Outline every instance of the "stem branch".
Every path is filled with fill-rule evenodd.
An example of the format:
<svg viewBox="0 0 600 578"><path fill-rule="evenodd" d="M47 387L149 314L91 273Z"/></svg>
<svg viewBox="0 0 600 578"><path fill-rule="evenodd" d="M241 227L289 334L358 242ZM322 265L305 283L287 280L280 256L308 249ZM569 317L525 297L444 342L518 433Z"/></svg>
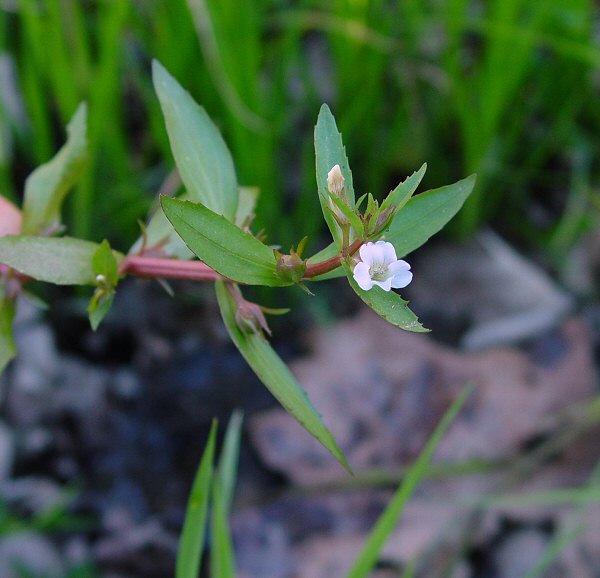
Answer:
<svg viewBox="0 0 600 578"><path fill-rule="evenodd" d="M321 262L307 265L304 275L304 279L309 279L329 272L334 270L340 266L342 258L342 255L337 255ZM357 239L347 248L347 256L352 256L359 249L363 242L361 239Z"/></svg>

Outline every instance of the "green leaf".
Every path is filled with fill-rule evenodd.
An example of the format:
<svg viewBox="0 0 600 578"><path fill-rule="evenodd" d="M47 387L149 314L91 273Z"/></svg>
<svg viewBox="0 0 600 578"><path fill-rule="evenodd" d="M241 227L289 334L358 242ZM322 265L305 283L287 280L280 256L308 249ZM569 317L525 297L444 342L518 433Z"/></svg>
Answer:
<svg viewBox="0 0 600 578"><path fill-rule="evenodd" d="M110 310L114 298L115 292L111 290L105 291L97 288L87 308L87 310L91 326L93 331L96 331L102 321L106 316Z"/></svg>
<svg viewBox="0 0 600 578"><path fill-rule="evenodd" d="M387 292L377 286L367 291L360 288L354 278L351 270L346 264L344 267L349 282L352 288L363 301L380 316L393 325L405 330L413 332L428 332L429 330L423 327L416 316L408 307L408 302L404 300L396 293L392 291Z"/></svg>
<svg viewBox="0 0 600 578"><path fill-rule="evenodd" d="M403 209L398 212L383 239L392 243L399 259L424 244L433 235L443 228L446 223L458 212L473 189L476 179L476 175L472 175L467 178L450 185L422 193L410 199Z"/></svg>
<svg viewBox="0 0 600 578"><path fill-rule="evenodd" d="M216 421L213 421L207 443L199 466L194 481L188 502L184 524L179 543L176 566L176 578L197 578L199 574L205 538L208 504L213 476L213 466L217 426Z"/></svg>
<svg viewBox="0 0 600 578"><path fill-rule="evenodd" d="M279 279L276 275L276 260L272 250L251 235L203 205L162 196L161 200L163 209L170 222L192 252L198 256L203 262L228 279L251 285L284 286L291 284Z"/></svg>
<svg viewBox="0 0 600 578"><path fill-rule="evenodd" d="M68 237L54 238L22 235L20 236L7 236L0 238L0 263L4 263L23 274L38 280L60 285L94 285L96 276L92 266L92 259L98 248L98 244L83 240ZM115 251L115 256L118 262L124 257Z"/></svg>
<svg viewBox="0 0 600 578"><path fill-rule="evenodd" d="M427 169L427 165L425 162L419 170L408 177L393 190L382 203L381 208L383 210L390 206L394 206L398 209L402 208L409 200L420 183Z"/></svg>
<svg viewBox="0 0 600 578"><path fill-rule="evenodd" d="M405 506L412 495L418 484L425 475L435 451L451 424L473 390L473 385L469 384L463 390L460 395L451 405L435 429L415 463L411 466L398 489L377 522L346 578L367 578L376 564L380 551L396 526Z"/></svg>
<svg viewBox="0 0 600 578"><path fill-rule="evenodd" d="M257 375L274 396L291 415L328 450L334 455L347 470L351 472L349 465L337 446L333 437L322 421L321 417L312 404L303 390L285 364L279 357L264 338L254 333L242 333L235 320L236 304L223 282L216 282L217 296L223 320L232 340Z"/></svg>
<svg viewBox="0 0 600 578"><path fill-rule="evenodd" d="M66 143L50 161L39 167L27 178L25 186L22 233L27 234L42 234L56 229L60 224L60 213L62 204L67 193L77 181L82 173L87 160L87 140L86 136L87 110L86 103L81 103L67 128L68 138Z"/></svg>
<svg viewBox="0 0 600 578"><path fill-rule="evenodd" d="M110 246L107 240L104 240L99 246L92 258L92 267L96 275L103 275L111 286L116 286L119 280L118 267L118 263Z"/></svg>
<svg viewBox="0 0 600 578"><path fill-rule="evenodd" d="M155 89L160 101L174 157L180 176L191 199L200 202L213 211L224 216L230 221L234 220L238 203L238 189L234 166L230 153L220 133L208 115L166 70L159 62L153 60L153 80Z"/></svg>
<svg viewBox="0 0 600 578"><path fill-rule="evenodd" d="M337 128L335 120L328 106L323 104L319 113L314 136L316 160L316 174L319 198L324 217L330 230L337 247L341 249L342 239L342 234L340 229L329 209L327 178L328 173L335 165L339 164L345 183L345 189L348 196L350 208L354 208L355 200L352 177L341 136Z"/></svg>
<svg viewBox="0 0 600 578"><path fill-rule="evenodd" d="M16 349L12 329L12 324L15 311L14 302L7 297L4 285L0 280L0 374L2 373L9 362L16 354Z"/></svg>

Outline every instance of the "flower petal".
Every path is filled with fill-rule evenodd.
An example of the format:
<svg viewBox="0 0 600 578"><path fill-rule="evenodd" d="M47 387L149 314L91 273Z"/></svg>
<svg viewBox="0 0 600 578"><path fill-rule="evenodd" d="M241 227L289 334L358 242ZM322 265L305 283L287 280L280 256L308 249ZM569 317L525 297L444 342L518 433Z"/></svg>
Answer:
<svg viewBox="0 0 600 578"><path fill-rule="evenodd" d="M375 284L382 288L384 291L388 292L391 290L392 284L392 278L390 277L384 281L373 281L373 284Z"/></svg>
<svg viewBox="0 0 600 578"><path fill-rule="evenodd" d="M382 243L382 248L383 252L384 262L387 265L391 264L397 261L396 251L392 243L381 241L377 243Z"/></svg>
<svg viewBox="0 0 600 578"><path fill-rule="evenodd" d="M376 264L385 265L385 242L381 241L377 241L376 243L370 243L371 247L370 246L370 250L372 257L372 264Z"/></svg>
<svg viewBox="0 0 600 578"><path fill-rule="evenodd" d="M373 282L369 274L369 265L364 262L359 262L354 268L353 272L353 276L355 280L361 289L366 290L370 290L373 286Z"/></svg>
<svg viewBox="0 0 600 578"><path fill-rule="evenodd" d="M413 277L413 273L407 269L403 269L399 271L390 278L391 283L391 287L396 288L403 288L407 286L411 282Z"/></svg>
<svg viewBox="0 0 600 578"><path fill-rule="evenodd" d="M409 263L403 260L396 260L387 267L391 275L393 276L402 271L407 271L411 269L411 267Z"/></svg>
<svg viewBox="0 0 600 578"><path fill-rule="evenodd" d="M370 267L373 263L374 259L373 258L373 251L372 249L374 244L371 242L362 245L359 250L361 260L365 263Z"/></svg>

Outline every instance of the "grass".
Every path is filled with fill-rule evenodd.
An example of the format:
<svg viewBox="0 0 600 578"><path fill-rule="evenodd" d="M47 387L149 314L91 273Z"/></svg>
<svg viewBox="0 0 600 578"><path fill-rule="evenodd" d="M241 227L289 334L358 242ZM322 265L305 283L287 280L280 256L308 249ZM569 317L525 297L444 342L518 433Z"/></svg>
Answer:
<svg viewBox="0 0 600 578"><path fill-rule="evenodd" d="M240 4L234 0L155 0L143 3L98 1L84 4L75 0L26 1L0 9L0 47L15 63L19 92L29 122L17 124L1 97L0 124L6 135L0 153L0 186L13 198L27 170L50 157L59 138L56 128L65 124L81 100L89 101L92 162L70 205L72 233L97 240L107 236L125 245L137 236L136 219L143 216L172 164L158 105L150 84L149 60L156 56L218 122L233 153L241 184L261 186L258 226L268 225L272 242L298 242L292 232L301 229L316 238L321 223L316 207L311 127L319 106L325 100L333 107L348 146L358 191L382 194L426 160L430 166L425 186L435 186L474 172L479 173L478 190L459 218L454 233L465 235L485 222L496 222L528 241L543 244L555 231L553 252L578 239L588 203L571 174L577 167L579 150L597 154L599 117L593 105L593 73L600 63L600 52L593 39L592 23L597 9L590 0L561 0L533 3L522 0L423 2L412 0L366 2L302 0L295 2L264 0ZM559 196L546 225L522 232L522 214L538 197Z"/></svg>

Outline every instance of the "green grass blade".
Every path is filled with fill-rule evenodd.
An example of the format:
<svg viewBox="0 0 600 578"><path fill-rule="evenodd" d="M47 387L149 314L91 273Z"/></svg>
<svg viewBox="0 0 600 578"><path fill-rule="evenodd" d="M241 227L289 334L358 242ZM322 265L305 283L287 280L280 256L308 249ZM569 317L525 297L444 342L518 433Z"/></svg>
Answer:
<svg viewBox="0 0 600 578"><path fill-rule="evenodd" d="M221 487L221 494L225 507L226 512L229 512L231 509L237 476L237 467L239 459L239 453L243 416L241 412L235 411L231 417L225 435L225 437L219 461L218 470Z"/></svg>
<svg viewBox="0 0 600 578"><path fill-rule="evenodd" d="M285 364L262 336L252 333L245 333L240 330L235 320L236 305L228 290L223 282L216 282L216 288L217 296L223 320L232 340L253 370L263 383L287 411L341 463L345 469L351 472L349 465L336 443L332 435L323 422L320 415L309 400L305 392Z"/></svg>
<svg viewBox="0 0 600 578"><path fill-rule="evenodd" d="M237 476L242 420L242 412L234 412L227 427L216 476L213 485L213 495L211 524L212 530L211 569L211 577L233 578L235 574L235 560L231 534L228 519L230 513Z"/></svg>
<svg viewBox="0 0 600 578"><path fill-rule="evenodd" d="M216 420L212 425L206 446L202 456L200 464L196 474L189 499L183 528L179 544L176 565L176 578L197 578L199 574L205 537L208 508L208 501L210 496L213 479L213 466L217 426Z"/></svg>
<svg viewBox="0 0 600 578"><path fill-rule="evenodd" d="M367 578L377 562L380 551L396 526L404 508L418 484L425 475L435 451L449 427L465 403L474 388L474 384L468 384L449 408L432 434L427 444L412 467L408 471L406 476L390 502L377 522L361 552L354 563L346 578Z"/></svg>
<svg viewBox="0 0 600 578"><path fill-rule="evenodd" d="M210 563L211 569L211 576L215 578L234 578L235 574L235 564L233 547L231 535L228 523L228 512L221 476L217 474L213 483L211 527L212 537L212 542Z"/></svg>
<svg viewBox="0 0 600 578"><path fill-rule="evenodd" d="M551 542L541 557L536 563L522 578L539 578L544 575L553 562L557 559L563 549L573 542L584 530L584 526L580 526L568 532L560 532Z"/></svg>
<svg viewBox="0 0 600 578"><path fill-rule="evenodd" d="M489 507L507 505L539 506L562 505L581 505L592 504L600 502L600 487L593 488L565 488L525 494L511 494L491 496L487 498L482 502L484 506Z"/></svg>

